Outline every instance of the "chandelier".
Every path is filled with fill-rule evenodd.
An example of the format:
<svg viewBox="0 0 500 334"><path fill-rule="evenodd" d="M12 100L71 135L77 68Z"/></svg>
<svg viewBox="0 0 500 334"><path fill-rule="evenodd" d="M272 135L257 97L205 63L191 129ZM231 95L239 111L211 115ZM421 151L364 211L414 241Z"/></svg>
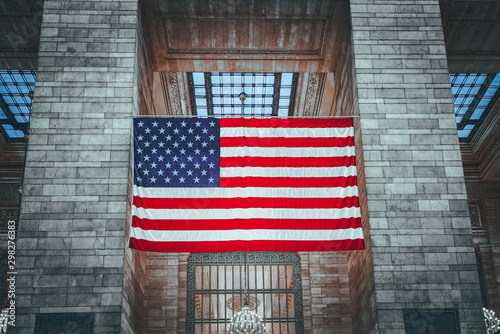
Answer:
<svg viewBox="0 0 500 334"><path fill-rule="evenodd" d="M251 310L249 306L249 297L247 277L247 264L246 251L244 254L244 260L245 264L244 271L244 304L240 312L236 313L231 320L230 324L228 326L227 331L231 334L265 334L265 325L263 319L258 315ZM241 99L241 93L240 96Z"/></svg>
<svg viewBox="0 0 500 334"><path fill-rule="evenodd" d="M487 329L487 334L493 334L500 330L500 319L495 316L495 312L492 310L487 309L483 307L483 311L485 319L485 321Z"/></svg>

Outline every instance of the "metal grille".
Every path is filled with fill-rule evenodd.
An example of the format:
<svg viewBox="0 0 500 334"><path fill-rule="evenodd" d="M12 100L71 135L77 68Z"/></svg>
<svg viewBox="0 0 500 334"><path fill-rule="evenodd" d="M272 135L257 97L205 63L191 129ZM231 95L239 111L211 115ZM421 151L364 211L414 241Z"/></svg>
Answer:
<svg viewBox="0 0 500 334"><path fill-rule="evenodd" d="M192 253L189 259L188 269L187 334L227 333L226 329L233 315L240 311L243 305L245 290L245 252L226 252L224 253ZM246 252L246 258L247 268L246 273L250 308L262 317L266 325L266 334L286 334L303 333L302 292L299 256L294 252Z"/></svg>
<svg viewBox="0 0 500 334"><path fill-rule="evenodd" d="M271 116L286 117L293 113L297 80L297 74L291 73L256 73L210 72L206 73L197 72L188 74L188 76L193 114L200 116L213 116L217 117L234 116L242 116L265 117ZM247 93L244 112L238 95L242 92Z"/></svg>

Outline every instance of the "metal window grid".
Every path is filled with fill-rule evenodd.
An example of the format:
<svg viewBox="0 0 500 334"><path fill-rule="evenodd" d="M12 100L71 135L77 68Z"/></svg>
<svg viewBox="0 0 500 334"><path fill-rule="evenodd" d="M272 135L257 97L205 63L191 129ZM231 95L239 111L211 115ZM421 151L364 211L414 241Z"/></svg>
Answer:
<svg viewBox="0 0 500 334"><path fill-rule="evenodd" d="M193 114L200 116L213 116L217 117L238 116L265 117L273 116L286 117L293 114L298 74L294 73L260 73L238 72L211 72L205 73L195 72L188 74L188 78ZM247 95L244 112L238 95L244 91Z"/></svg>
<svg viewBox="0 0 500 334"><path fill-rule="evenodd" d="M245 252L216 252L212 253L192 253L189 259L188 267L187 298L187 334L226 333L227 326L234 314L240 310L239 306L243 305L245 274ZM303 333L302 295L300 263L297 253L293 252L246 252L248 290L251 308L262 317L266 325L266 333L273 334L282 334Z"/></svg>
<svg viewBox="0 0 500 334"><path fill-rule="evenodd" d="M466 142L470 141L492 108L499 95L500 78L500 74L462 73L457 74L450 74L450 79L452 87L452 92L457 126L459 139Z"/></svg>
<svg viewBox="0 0 500 334"><path fill-rule="evenodd" d="M28 135L28 131L32 108L32 94L34 90L35 80L35 71L24 71L0 70L0 131L8 141L18 141L23 140L25 135Z"/></svg>

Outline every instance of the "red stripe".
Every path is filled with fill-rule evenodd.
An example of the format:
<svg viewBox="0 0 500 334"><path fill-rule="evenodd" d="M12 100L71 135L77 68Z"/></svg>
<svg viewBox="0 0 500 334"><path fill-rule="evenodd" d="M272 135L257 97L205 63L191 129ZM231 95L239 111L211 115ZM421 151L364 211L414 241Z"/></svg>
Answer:
<svg viewBox="0 0 500 334"><path fill-rule="evenodd" d="M226 178L222 177L220 179L220 187L310 187L344 187L357 185L356 176L349 176L347 177L312 177L308 178L280 177L230 177Z"/></svg>
<svg viewBox="0 0 500 334"><path fill-rule="evenodd" d="M351 127L353 123L352 118L338 119L293 119L271 118L266 119L246 118L220 118L220 127L250 127L295 128L316 128L347 127Z"/></svg>
<svg viewBox="0 0 500 334"><path fill-rule="evenodd" d="M155 242L132 238L130 238L129 246L139 250L161 252L192 252L245 251L331 251L360 250L364 249L364 243L363 239L358 239L338 240L332 241L328 240L310 241L282 241L278 240L234 241L205 241L201 242L197 241L193 242Z"/></svg>
<svg viewBox="0 0 500 334"><path fill-rule="evenodd" d="M322 137L318 138L306 137L296 138L274 137L220 137L220 147L339 147L354 146L354 142L353 137L336 137L324 138Z"/></svg>
<svg viewBox="0 0 500 334"><path fill-rule="evenodd" d="M133 202L133 206L140 207L147 209L208 209L259 208L297 208L301 209L322 208L335 208L358 207L358 200L357 196L341 198L282 198L276 197L218 198L142 198L134 195Z"/></svg>
<svg viewBox="0 0 500 334"><path fill-rule="evenodd" d="M307 157L303 158L299 157L220 157L220 167L326 167L355 166L355 156L345 156L343 157Z"/></svg>
<svg viewBox="0 0 500 334"><path fill-rule="evenodd" d="M357 228L361 227L361 218L325 219L232 219L224 220L220 219L216 220L180 220L158 219L154 220L148 219L143 219L133 216L132 219L132 226L140 228L144 230L158 230L162 231L169 230L180 230L184 231L189 230L195 231L202 230L221 230L244 229L277 229L300 230L327 230L353 228Z"/></svg>

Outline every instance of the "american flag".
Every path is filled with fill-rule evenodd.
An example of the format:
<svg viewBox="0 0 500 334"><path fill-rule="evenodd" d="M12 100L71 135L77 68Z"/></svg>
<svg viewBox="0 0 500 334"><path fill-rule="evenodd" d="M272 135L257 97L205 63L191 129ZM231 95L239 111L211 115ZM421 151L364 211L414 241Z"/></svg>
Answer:
<svg viewBox="0 0 500 334"><path fill-rule="evenodd" d="M175 118L135 118L133 122L134 134L134 163L132 219L130 234L130 247L148 251L173 252L229 251L323 251L364 249L358 200L352 119L313 119Z"/></svg>

